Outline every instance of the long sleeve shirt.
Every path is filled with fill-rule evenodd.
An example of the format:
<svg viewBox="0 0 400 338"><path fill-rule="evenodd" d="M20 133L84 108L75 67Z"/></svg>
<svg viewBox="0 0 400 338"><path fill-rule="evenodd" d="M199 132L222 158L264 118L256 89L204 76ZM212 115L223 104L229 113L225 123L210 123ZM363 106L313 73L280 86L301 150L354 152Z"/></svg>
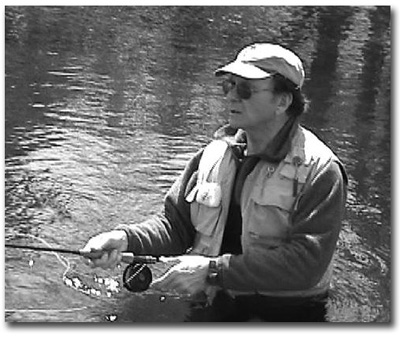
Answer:
<svg viewBox="0 0 400 338"><path fill-rule="evenodd" d="M220 287L232 290L242 290L263 288L269 290L298 290L310 288L321 278L330 262L334 252L339 234L344 213L347 180L345 170L339 161L334 160L320 170L308 185L299 201L296 209L291 216L291 227L286 239L279 247L271 248L264 248L258 251L257 257L252 257L248 254L222 252ZM140 224L121 225L116 228L125 230L128 235L128 250L138 254L167 255L176 255L185 254L192 246L196 235L196 231L191 221L190 204L184 199L196 183L197 171L203 150L200 150L188 163L182 173L169 190L165 198L163 212Z"/></svg>

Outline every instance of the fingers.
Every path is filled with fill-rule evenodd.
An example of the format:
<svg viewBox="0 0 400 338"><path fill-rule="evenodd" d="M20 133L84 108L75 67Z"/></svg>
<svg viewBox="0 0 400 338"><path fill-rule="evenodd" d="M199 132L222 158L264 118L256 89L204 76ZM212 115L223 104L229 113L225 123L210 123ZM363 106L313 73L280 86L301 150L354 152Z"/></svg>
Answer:
<svg viewBox="0 0 400 338"><path fill-rule="evenodd" d="M126 232L119 230L113 230L113 231L102 233L94 237L89 240L81 251L83 256L89 259L88 265L92 267L100 267L106 269L115 267L120 262L122 257L121 252L127 250L127 241Z"/></svg>
<svg viewBox="0 0 400 338"><path fill-rule="evenodd" d="M128 242L126 233L121 230L112 230L114 231L106 232L102 233L93 237L88 241L82 251L94 252L92 251L106 251L114 249L117 249L121 251L126 251L128 246Z"/></svg>
<svg viewBox="0 0 400 338"><path fill-rule="evenodd" d="M173 292L182 295L186 295L191 297L205 291L207 287L206 280L209 262L209 258L202 256L192 256L188 255L186 256L180 256L178 259L179 263L170 268L165 274L153 281L151 287L157 290L165 292Z"/></svg>
<svg viewBox="0 0 400 338"><path fill-rule="evenodd" d="M87 261L88 265L92 267L93 268L99 267L104 269L108 269L113 268L118 264L120 263L122 255L121 254L118 250L115 249L111 251L104 251L102 255L98 258L89 258Z"/></svg>
<svg viewBox="0 0 400 338"><path fill-rule="evenodd" d="M179 264L169 269L165 274L154 280L150 286L156 290L166 293L190 297L193 294L197 292L197 291L193 284L190 280L189 274L187 270L183 268L181 264Z"/></svg>
<svg viewBox="0 0 400 338"><path fill-rule="evenodd" d="M164 275L159 278L156 279L151 283L150 288L162 293L163 295L176 296L182 297L182 296L190 298L191 297L190 292L184 288L184 286L174 282L171 277L168 277Z"/></svg>
<svg viewBox="0 0 400 338"><path fill-rule="evenodd" d="M90 252L99 252L104 251L108 249L113 249L111 245L112 244L112 240L111 236L107 233L103 233L98 235L91 238L87 243L83 249L83 251Z"/></svg>

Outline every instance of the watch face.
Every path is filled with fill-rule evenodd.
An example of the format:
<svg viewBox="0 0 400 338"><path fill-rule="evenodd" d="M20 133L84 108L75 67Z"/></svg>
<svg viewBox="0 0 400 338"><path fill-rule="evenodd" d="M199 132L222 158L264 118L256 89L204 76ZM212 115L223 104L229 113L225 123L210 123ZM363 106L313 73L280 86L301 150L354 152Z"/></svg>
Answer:
<svg viewBox="0 0 400 338"><path fill-rule="evenodd" d="M218 271L217 262L214 260L210 260L209 265L209 269L207 277L207 282L211 285L217 285L218 283Z"/></svg>
<svg viewBox="0 0 400 338"><path fill-rule="evenodd" d="M208 275L207 282L211 285L217 285L218 283L218 274L216 273L211 273Z"/></svg>

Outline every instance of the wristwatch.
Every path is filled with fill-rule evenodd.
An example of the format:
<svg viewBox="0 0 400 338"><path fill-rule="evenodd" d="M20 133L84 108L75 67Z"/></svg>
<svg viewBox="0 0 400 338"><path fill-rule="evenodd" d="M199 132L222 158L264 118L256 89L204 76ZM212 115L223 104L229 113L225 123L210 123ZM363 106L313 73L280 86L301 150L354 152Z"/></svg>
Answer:
<svg viewBox="0 0 400 338"><path fill-rule="evenodd" d="M219 273L218 269L217 260L210 260L208 269L207 282L211 285L215 286L219 285Z"/></svg>

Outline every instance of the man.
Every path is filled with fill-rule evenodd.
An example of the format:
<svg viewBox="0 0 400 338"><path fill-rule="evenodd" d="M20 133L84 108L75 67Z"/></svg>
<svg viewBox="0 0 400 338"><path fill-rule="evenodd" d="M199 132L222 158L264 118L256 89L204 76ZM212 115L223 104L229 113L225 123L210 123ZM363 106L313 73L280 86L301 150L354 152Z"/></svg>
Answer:
<svg viewBox="0 0 400 338"><path fill-rule="evenodd" d="M194 311L190 320L221 321L249 320L256 317L268 321L324 321L324 306L332 271L332 259L339 233L345 205L347 180L344 168L332 151L312 133L299 125L298 119L307 107L301 90L305 76L301 60L292 52L278 45L266 43L255 43L241 50L234 61L216 71L216 76L226 76L222 86L230 109L229 125L216 132L216 139L194 156L166 195L163 213L141 224L121 225L114 230L96 236L87 243L85 250L100 250L104 253L100 259L93 259L93 265L107 268L119 263L122 251L130 251L136 254L176 255L179 262L150 286L157 290L193 296L205 293L209 299L209 305Z"/></svg>

